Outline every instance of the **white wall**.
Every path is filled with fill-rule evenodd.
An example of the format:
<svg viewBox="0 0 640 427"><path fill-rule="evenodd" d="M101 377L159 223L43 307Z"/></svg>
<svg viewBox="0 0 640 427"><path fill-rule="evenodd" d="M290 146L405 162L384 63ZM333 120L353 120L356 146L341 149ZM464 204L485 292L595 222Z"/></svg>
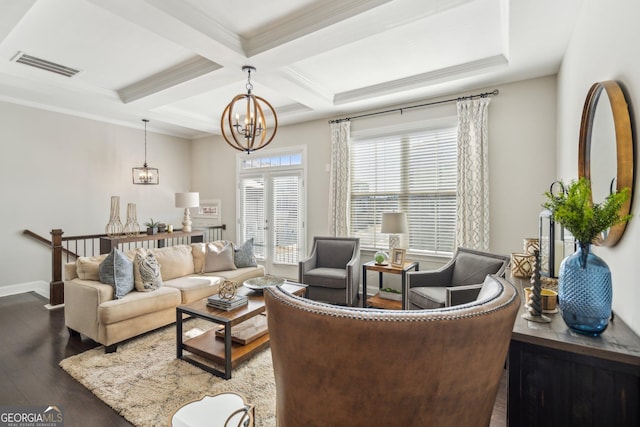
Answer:
<svg viewBox="0 0 640 427"><path fill-rule="evenodd" d="M558 175L566 181L577 178L577 164L579 129L583 105L590 86L597 81L617 80L626 88L633 124L640 123L637 100L640 95L640 58L637 54L637 48L640 44L640 33L637 29L637 19L640 14L640 3L636 0L615 0L604 2L597 0L585 0L579 19L558 77L558 115L557 138ZM614 248L595 248L595 252L607 262L612 270L613 288L613 311L636 332L640 334L640 312L637 305L640 300L640 264L637 257L640 252L640 224L635 201L631 207L636 216L629 224L621 241ZM636 176L635 200L638 199L638 177ZM638 165L638 146L635 140L636 160Z"/></svg>
<svg viewBox="0 0 640 427"><path fill-rule="evenodd" d="M555 75L542 78L474 90L444 97L448 98L498 89L501 94L491 99L490 111L491 250L499 253L522 252L522 238L538 236L537 220L544 191L556 177L555 148L556 82ZM313 235L328 235L328 217L329 175L326 168L330 161L330 127L326 119L290 126L282 126L270 147L280 147L306 145L308 160L307 196L308 200L307 241L312 242ZM227 238L235 239L236 227L235 151L220 137L211 137L192 142L192 183L195 190L200 191L202 197L222 199L223 221L228 227ZM418 121L429 121L457 115L455 103L406 111L401 115L396 113L352 121L352 132L363 132L368 128L401 125ZM440 264L442 260L425 259L421 266L422 270ZM423 103L418 101L411 105Z"/></svg>
<svg viewBox="0 0 640 427"><path fill-rule="evenodd" d="M190 142L182 139L148 132L148 164L160 169L160 185L148 186L133 185L131 181L131 167L142 166L144 159L144 139L143 122L135 129L0 102L0 142L2 149L0 160L0 193L3 197L0 212L0 257L2 264L0 275L0 295L10 292L10 285L51 281L51 253L46 247L22 235L23 229L29 229L49 239L51 229L60 228L68 235L103 233L109 219L110 199L112 195L120 196L120 221L126 221L126 203L136 203L138 221L141 225L151 217L181 226L182 210L174 208L174 193L190 190Z"/></svg>

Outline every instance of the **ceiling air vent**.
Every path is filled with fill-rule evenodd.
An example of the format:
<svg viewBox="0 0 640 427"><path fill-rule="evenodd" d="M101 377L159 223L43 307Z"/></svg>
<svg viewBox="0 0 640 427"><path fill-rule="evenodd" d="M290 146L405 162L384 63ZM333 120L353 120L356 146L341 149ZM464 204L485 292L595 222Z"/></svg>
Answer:
<svg viewBox="0 0 640 427"><path fill-rule="evenodd" d="M12 61L23 64L27 65L47 71L59 74L67 77L71 77L78 73L80 70L75 69L58 64L27 54L23 52L18 52L12 59Z"/></svg>

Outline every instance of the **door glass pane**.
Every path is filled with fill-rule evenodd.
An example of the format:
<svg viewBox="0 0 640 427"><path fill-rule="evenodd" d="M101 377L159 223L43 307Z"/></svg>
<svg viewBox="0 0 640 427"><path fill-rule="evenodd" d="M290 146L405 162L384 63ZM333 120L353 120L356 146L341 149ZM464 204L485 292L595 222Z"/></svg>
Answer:
<svg viewBox="0 0 640 427"><path fill-rule="evenodd" d="M300 180L298 175L292 175L288 176L274 176L272 179L272 191L273 195L272 206L272 228L271 226L274 260L275 263L296 264L299 258L300 242L300 226L301 220L300 213Z"/></svg>
<svg viewBox="0 0 640 427"><path fill-rule="evenodd" d="M241 234L245 239L254 238L254 250L257 258L263 260L265 257L265 246L266 242L265 233L265 197L264 180L261 176L254 178L245 178L240 181L241 213Z"/></svg>

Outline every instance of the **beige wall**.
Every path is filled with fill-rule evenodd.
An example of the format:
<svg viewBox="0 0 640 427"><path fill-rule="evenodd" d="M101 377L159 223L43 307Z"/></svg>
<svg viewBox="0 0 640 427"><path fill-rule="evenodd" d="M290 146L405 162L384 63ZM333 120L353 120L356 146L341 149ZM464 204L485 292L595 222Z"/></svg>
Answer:
<svg viewBox="0 0 640 427"><path fill-rule="evenodd" d="M637 29L637 18L640 14L640 3L635 0L614 0L606 2L595 0L585 0L582 11L558 77L558 115L557 138L558 175L565 180L576 179L579 129L584 100L591 85L595 82L609 80L618 80L626 89L632 114L632 123L640 123L637 100L640 95L640 57L636 54L640 41L640 33ZM640 311L638 307L640 296L638 255L640 251L640 220L636 217L630 223L624 236L617 246L610 248L595 248L595 252L608 263L612 271L613 289L613 311L636 332L640 334ZM637 215L637 201L632 204L632 212ZM636 201L638 192L638 177L636 176ZM634 149L638 152L637 141ZM636 153L636 165L639 158Z"/></svg>
<svg viewBox="0 0 640 427"><path fill-rule="evenodd" d="M11 286L43 281L47 283L51 280L51 253L46 247L23 236L23 229L30 229L49 239L51 228L60 228L68 235L102 233L109 219L110 195L120 196L120 218L126 220L126 203L137 203L138 222L142 225L149 217L178 224L183 212L174 207L174 192L189 190L190 141L148 132L148 163L160 170L160 186L140 186L131 184L131 167L142 166L144 159L144 139L143 124L134 129L6 103L0 102L0 142L2 149L0 160L0 192L2 199L0 210L0 257L2 264L0 275L0 296L10 291Z"/></svg>

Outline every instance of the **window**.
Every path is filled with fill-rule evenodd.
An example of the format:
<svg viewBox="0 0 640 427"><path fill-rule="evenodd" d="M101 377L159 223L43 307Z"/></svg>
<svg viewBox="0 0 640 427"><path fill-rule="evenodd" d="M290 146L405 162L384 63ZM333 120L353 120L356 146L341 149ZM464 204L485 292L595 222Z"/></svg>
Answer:
<svg viewBox="0 0 640 427"><path fill-rule="evenodd" d="M279 154L259 156L252 154L250 158L241 154L239 165L239 242L253 237L256 257L267 264L281 264L296 265L304 248L303 239L305 235L303 228L304 175L303 150L299 149Z"/></svg>
<svg viewBox="0 0 640 427"><path fill-rule="evenodd" d="M449 253L454 251L456 219L457 127L447 128L404 134L352 139L351 151L351 234L355 237L360 237L362 248L379 249L388 247L388 235L380 233L381 213L395 211L406 212L409 226L409 250L414 252Z"/></svg>

